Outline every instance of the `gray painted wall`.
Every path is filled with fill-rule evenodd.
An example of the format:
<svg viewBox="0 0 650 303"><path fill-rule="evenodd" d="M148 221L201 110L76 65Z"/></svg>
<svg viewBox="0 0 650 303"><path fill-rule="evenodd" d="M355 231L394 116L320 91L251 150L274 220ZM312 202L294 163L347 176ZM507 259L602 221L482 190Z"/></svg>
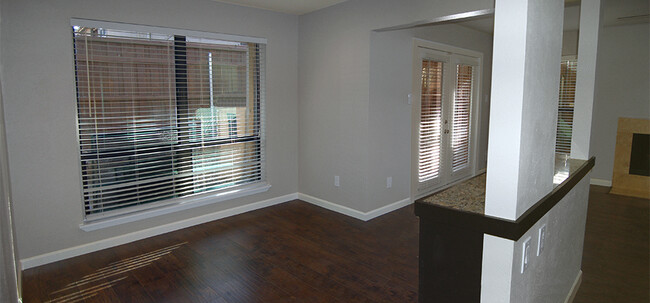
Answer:
<svg viewBox="0 0 650 303"><path fill-rule="evenodd" d="M563 31L562 49L562 56L577 56L578 38L578 33L580 33L576 30L571 30L567 31Z"/></svg>
<svg viewBox="0 0 650 303"><path fill-rule="evenodd" d="M300 102L299 117L300 123L299 186L300 192L360 211L365 212L408 197L410 168L409 159L410 132L406 132L410 120L406 114L410 110L404 105L408 85L404 77L389 87L400 87L389 98L375 99L372 90L382 84L382 79L369 76L374 55L381 57L372 46L377 35L372 30L463 12L494 7L492 0L435 1L419 0L392 1L388 0L351 0L316 12L300 16L299 43L299 92ZM393 176L393 188L385 191L386 176ZM340 187L334 187L334 175L340 175ZM377 198L372 191L383 188L381 196ZM388 150L380 150L389 145Z"/></svg>
<svg viewBox="0 0 650 303"><path fill-rule="evenodd" d="M2 260L2 268L0 272L0 298L5 298L9 297L10 292L9 287L7 281L7 277L13 273L10 269L6 264L6 259L4 251L8 245L5 244L6 240L4 236L0 232L0 260ZM5 219L4 211L0 211L0 215L2 215Z"/></svg>
<svg viewBox="0 0 650 303"><path fill-rule="evenodd" d="M9 302L17 302L21 285L21 273L20 266L14 240L15 237L12 210L11 192L9 186L9 177L4 119L2 101L2 88L0 84L0 266L0 298Z"/></svg>
<svg viewBox="0 0 650 303"><path fill-rule="evenodd" d="M397 201L408 198L410 194L411 160L411 118L412 105L408 104L407 96L412 90L413 38L417 38L480 52L483 54L482 79L480 97L476 105L480 105L479 133L477 145L478 156L477 166L478 170L486 168L489 109L489 103L485 97L489 96L492 58L492 35L453 24L448 24L389 32L372 32L370 42L370 74L369 129L370 147L368 155L370 165L369 169L368 186L370 206L376 208ZM386 188L386 179L389 175L394 183L391 188Z"/></svg>
<svg viewBox="0 0 650 303"><path fill-rule="evenodd" d="M10 298L13 292L12 289L15 288L15 282L10 282L15 280L14 261L12 257L13 253L12 248L12 239L10 235L12 228L8 223L10 222L9 209L9 201L5 197L5 186L6 181L3 175L0 174L0 298ZM0 154L6 154L6 143L2 140L0 143ZM4 120L0 115L0 132L4 133ZM0 88L0 107L1 109L2 96L1 85ZM7 171L3 162L0 171Z"/></svg>
<svg viewBox="0 0 650 303"><path fill-rule="evenodd" d="M5 244L6 240L4 236L0 232L0 259L2 263L2 268L0 271L0 298L4 298L8 297L10 292L9 287L7 283L7 277L13 273L10 269L6 264L6 260L4 251L8 245ZM0 215L2 215L3 221L6 217L4 211L0 211ZM0 206L4 207L4 203Z"/></svg>
<svg viewBox="0 0 650 303"><path fill-rule="evenodd" d="M14 240L15 235L13 222L10 185L7 151L3 99L2 84L2 76L0 73L0 298L9 302L18 302L20 294L21 282L21 272ZM0 30L4 20L1 16L2 6L0 2ZM2 31L0 31L0 40L2 36ZM2 64L0 64L0 72L2 69Z"/></svg>
<svg viewBox="0 0 650 303"><path fill-rule="evenodd" d="M612 181L612 177L615 149L617 125L619 117L638 118L650 119L650 51L649 47L650 27L646 24L641 24L603 27L600 32L597 65L596 89L594 100L591 144L590 149L597 160L593 171L592 178Z"/></svg>
<svg viewBox="0 0 650 303"><path fill-rule="evenodd" d="M6 200L4 198L3 181L0 177L0 222L2 222L2 226L0 226L0 263L1 267L0 274L0 298L8 298L10 293L7 281L7 277L13 274L13 272L8 265L11 259L5 252L11 245L10 241L6 235L6 223L9 217L7 213L9 206ZM2 105L2 86L0 80L0 108ZM2 22L1 13L1 2L0 5L0 40L1 38L1 26ZM4 121L4 116L0 116L0 120ZM5 146L2 150L6 150L6 143ZM4 170L1 166L0 169ZM3 133L4 129L2 129ZM1 63L0 68L1 70Z"/></svg>
<svg viewBox="0 0 650 303"><path fill-rule="evenodd" d="M538 201L552 190L552 179L554 167L554 157L558 102L559 96L560 67L558 63L561 59L563 19L557 15L562 16L564 10L563 1L529 1L526 51L523 113L522 117L521 142L520 152L516 217L520 216Z"/></svg>
<svg viewBox="0 0 650 303"><path fill-rule="evenodd" d="M575 280L581 270L581 266L589 189L589 175L587 175L550 211L533 226L520 240L515 242L512 271L510 302L525 303L531 302L542 303L553 303L562 302L566 299ZM532 237L530 261L528 269L521 275L522 244L527 237ZM540 256L536 256L538 245L538 228L547 223L545 248Z"/></svg>
<svg viewBox="0 0 650 303"><path fill-rule="evenodd" d="M24 1L3 0L2 5L2 53L5 114L18 246L22 259L102 240L255 202L298 192L298 123L297 68L298 48L298 16L283 14L203 0L175 1L171 0L107 1L94 0ZM273 186L267 192L91 232L84 232L78 227L82 220L82 209L75 116L75 95L70 21L71 17L130 23L267 38L266 147L266 163L267 180Z"/></svg>

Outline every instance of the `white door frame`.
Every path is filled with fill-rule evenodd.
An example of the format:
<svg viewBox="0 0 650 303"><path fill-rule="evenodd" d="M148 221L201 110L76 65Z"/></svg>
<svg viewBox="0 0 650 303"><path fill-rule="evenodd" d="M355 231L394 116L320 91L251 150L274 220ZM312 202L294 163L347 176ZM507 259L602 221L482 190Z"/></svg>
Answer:
<svg viewBox="0 0 650 303"><path fill-rule="evenodd" d="M478 63L476 72L475 89L471 107L470 136L470 176L476 175L477 171L478 149L477 149L480 120L480 106L481 102L480 98L483 62L483 54L479 52L416 38L414 38L412 44L412 104L411 147L411 196L413 200L426 196L432 192L443 188L458 180L453 178L446 183L444 182L437 184L425 191L418 190L419 130L419 125L421 110L421 98L420 93L421 87L421 57L420 53L422 49L430 50L437 53L444 53L449 56L458 55L474 58ZM443 83L443 87L447 84Z"/></svg>

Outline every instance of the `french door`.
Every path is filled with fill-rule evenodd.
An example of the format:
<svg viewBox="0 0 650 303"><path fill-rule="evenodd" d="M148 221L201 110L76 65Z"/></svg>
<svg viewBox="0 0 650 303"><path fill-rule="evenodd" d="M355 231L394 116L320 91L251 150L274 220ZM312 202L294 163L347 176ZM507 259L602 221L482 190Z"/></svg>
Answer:
<svg viewBox="0 0 650 303"><path fill-rule="evenodd" d="M479 58L451 52L418 47L414 75L414 96L416 101L414 111L414 147L417 151L413 166L416 185L416 195L423 195L452 182L469 176L473 173L474 157L474 124L473 119L478 93Z"/></svg>

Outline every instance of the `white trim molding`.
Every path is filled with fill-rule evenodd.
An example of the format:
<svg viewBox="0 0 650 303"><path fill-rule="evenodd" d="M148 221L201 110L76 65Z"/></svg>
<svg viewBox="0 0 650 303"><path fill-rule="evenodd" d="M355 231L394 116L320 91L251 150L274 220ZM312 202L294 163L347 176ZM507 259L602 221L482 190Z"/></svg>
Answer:
<svg viewBox="0 0 650 303"><path fill-rule="evenodd" d="M607 187L611 187L612 185L612 181L610 180L599 179L591 178L590 180L590 184L593 185L603 186Z"/></svg>
<svg viewBox="0 0 650 303"><path fill-rule="evenodd" d="M238 188L214 193L211 193L195 197L186 197L172 200L170 204L156 208L146 209L142 211L103 219L98 219L94 221L80 223L79 228L85 231L92 231L104 228L132 222L167 214L228 200L232 199L265 192L272 186L264 182Z"/></svg>
<svg viewBox="0 0 650 303"><path fill-rule="evenodd" d="M323 208L342 214L364 221L368 221L375 218L398 209L410 204L413 203L410 198L404 199L367 212L363 212L338 204L318 198L306 194L300 193L298 195L298 199Z"/></svg>
<svg viewBox="0 0 650 303"><path fill-rule="evenodd" d="M363 212L305 194L299 193L293 193L278 197L212 213L138 231L90 243L60 250L20 260L23 269L27 269L55 262L112 247L171 232L185 228L259 209L287 202L298 199L308 203L346 215L360 220L367 221L398 209L413 203L410 197L381 207L368 212Z"/></svg>
<svg viewBox="0 0 650 303"><path fill-rule="evenodd" d="M298 198L298 193L290 194L220 211L167 224L146 229L123 235L102 240L78 246L64 249L28 258L21 259L22 268L27 269L85 254L120 245L151 237L216 220L248 212L294 200Z"/></svg>
<svg viewBox="0 0 650 303"><path fill-rule="evenodd" d="M582 270L580 270L568 295L564 303L572 303L577 293L582 281Z"/></svg>
<svg viewBox="0 0 650 303"><path fill-rule="evenodd" d="M79 26L99 28L107 28L117 30L148 32L163 34L167 34L171 36L176 35L181 35L190 36L220 40L267 44L267 39L263 38L219 33L180 29L172 29L163 27L133 24L95 20L74 18L71 18L70 23L71 26Z"/></svg>

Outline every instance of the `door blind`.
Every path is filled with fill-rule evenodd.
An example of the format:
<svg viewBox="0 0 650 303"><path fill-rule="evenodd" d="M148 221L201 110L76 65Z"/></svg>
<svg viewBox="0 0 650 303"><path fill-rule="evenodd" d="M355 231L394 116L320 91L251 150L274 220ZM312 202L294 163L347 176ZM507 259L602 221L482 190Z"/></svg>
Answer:
<svg viewBox="0 0 650 303"><path fill-rule="evenodd" d="M473 91L474 69L472 65L457 64L457 74L456 85L453 104L453 113L451 146L452 158L452 173L468 167L469 163L470 139L470 113Z"/></svg>
<svg viewBox="0 0 650 303"><path fill-rule="evenodd" d="M441 150L441 127L442 105L442 88L443 62L427 59L422 59L421 99L421 112L419 132L419 145L418 182L424 182L433 179L439 176L440 172Z"/></svg>
<svg viewBox="0 0 650 303"><path fill-rule="evenodd" d="M264 44L214 40L195 37L73 26L79 139L84 211L87 220L173 203L176 199L202 193L222 190L263 180L263 136L261 107L264 94Z"/></svg>
<svg viewBox="0 0 650 303"><path fill-rule="evenodd" d="M571 154L571 149L572 129L574 112L577 69L577 60L573 59L562 60L561 67L558 112L558 116L556 138L556 144L555 153Z"/></svg>

